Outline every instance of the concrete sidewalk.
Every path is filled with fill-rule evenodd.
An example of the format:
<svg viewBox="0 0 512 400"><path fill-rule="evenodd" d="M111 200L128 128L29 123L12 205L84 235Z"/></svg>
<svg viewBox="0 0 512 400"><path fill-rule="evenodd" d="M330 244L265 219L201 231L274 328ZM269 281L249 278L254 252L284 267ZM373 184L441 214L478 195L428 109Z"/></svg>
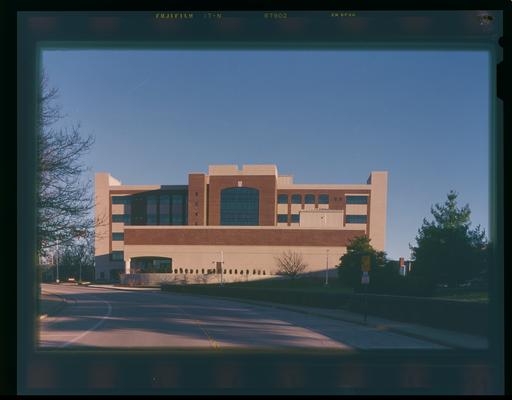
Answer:
<svg viewBox="0 0 512 400"><path fill-rule="evenodd" d="M157 291L161 292L160 287L123 287L110 284L96 284L92 285L84 285L83 287L101 288L106 289L122 290L129 291Z"/></svg>

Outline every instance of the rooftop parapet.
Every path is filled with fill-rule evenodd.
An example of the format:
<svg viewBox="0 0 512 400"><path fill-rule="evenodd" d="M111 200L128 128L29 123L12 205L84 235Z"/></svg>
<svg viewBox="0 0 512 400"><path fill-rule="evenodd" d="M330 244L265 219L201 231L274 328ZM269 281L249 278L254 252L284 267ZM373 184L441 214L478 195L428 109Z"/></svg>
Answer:
<svg viewBox="0 0 512 400"><path fill-rule="evenodd" d="M209 165L208 170L208 176L223 175L273 175L278 176L277 166L273 164L255 164L243 165L241 170L237 167L239 166L235 164L230 164L226 165Z"/></svg>

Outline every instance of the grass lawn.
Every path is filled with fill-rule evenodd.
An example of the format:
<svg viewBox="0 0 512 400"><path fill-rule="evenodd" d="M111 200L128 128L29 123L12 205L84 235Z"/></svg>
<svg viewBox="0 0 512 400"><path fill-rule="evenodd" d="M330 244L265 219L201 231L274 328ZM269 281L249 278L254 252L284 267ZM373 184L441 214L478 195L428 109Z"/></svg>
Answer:
<svg viewBox="0 0 512 400"><path fill-rule="evenodd" d="M296 279L266 279L244 282L225 283L225 286L245 288L264 289L276 289L294 291L332 293L354 293L353 289L342 286L337 279L331 279L329 285L325 287L324 279L320 278L303 277ZM460 288L456 289L443 288L436 291L432 297L437 298L456 300L484 302L488 302L488 293L485 291L477 291Z"/></svg>
<svg viewBox="0 0 512 400"><path fill-rule="evenodd" d="M470 291L462 289L445 289L436 291L432 297L446 299L467 301L488 302L488 291Z"/></svg>

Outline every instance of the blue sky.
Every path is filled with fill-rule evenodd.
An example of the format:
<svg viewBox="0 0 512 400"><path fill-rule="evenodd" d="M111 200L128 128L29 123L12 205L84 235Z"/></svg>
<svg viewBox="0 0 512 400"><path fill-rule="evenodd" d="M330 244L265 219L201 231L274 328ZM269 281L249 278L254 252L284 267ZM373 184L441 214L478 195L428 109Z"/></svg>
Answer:
<svg viewBox="0 0 512 400"><path fill-rule="evenodd" d="M95 136L95 146L85 160L93 172L107 171L126 184L186 184L188 172L207 172L208 164L276 163L280 174L292 174L296 183L365 183L371 170L387 170L389 174L386 252L393 258L410 255L410 247L424 217L430 217L430 205L445 200L449 189L457 190L461 206L469 202L474 225L479 224L488 232L489 176L489 55L482 51L252 51L45 50L41 58L51 85L59 89L59 101L66 116L59 124L62 128L80 122L82 133Z"/></svg>

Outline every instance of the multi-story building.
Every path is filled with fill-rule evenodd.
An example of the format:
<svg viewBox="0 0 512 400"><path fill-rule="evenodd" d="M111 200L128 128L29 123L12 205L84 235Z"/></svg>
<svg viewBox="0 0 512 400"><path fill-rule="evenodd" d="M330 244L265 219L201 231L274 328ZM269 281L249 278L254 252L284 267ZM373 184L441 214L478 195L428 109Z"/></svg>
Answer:
<svg viewBox="0 0 512 400"><path fill-rule="evenodd" d="M244 165L242 169L235 165L210 165L207 173L189 173L187 185L123 185L108 173L97 173L95 185L96 195L96 279L113 279L116 274L147 270L147 265L160 266L168 272L187 271L204 275L221 259L225 274L241 271L250 274L272 274L276 272L276 258L288 250L299 253L308 266L306 272L323 271L328 267L333 268L345 252L348 242L356 236L367 235L375 249L384 250L385 244L387 189L387 171L372 171L366 184L294 184L292 176L279 175L275 165Z"/></svg>

